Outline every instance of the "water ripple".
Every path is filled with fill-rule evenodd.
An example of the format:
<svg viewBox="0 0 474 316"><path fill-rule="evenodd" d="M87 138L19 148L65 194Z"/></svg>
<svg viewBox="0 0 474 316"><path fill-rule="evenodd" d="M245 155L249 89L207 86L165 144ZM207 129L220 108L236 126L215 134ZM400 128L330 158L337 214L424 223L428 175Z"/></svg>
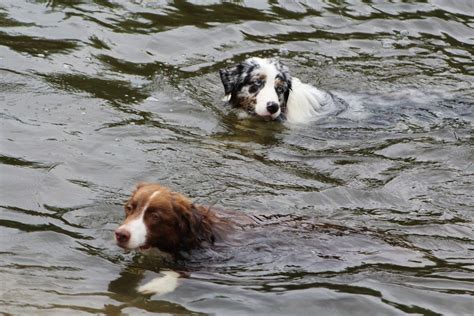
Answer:
<svg viewBox="0 0 474 316"><path fill-rule="evenodd" d="M2 312L14 314L71 313L270 314L468 314L474 307L472 210L474 174L472 126L474 122L473 4L471 0L393 1L157 1L135 0L127 1L5 0L0 6L0 115L2 139L0 143L0 221L2 244L0 267ZM262 227L238 234L233 244L193 254L188 261L175 263L158 256L122 252L113 242L113 231L123 219L122 204L138 181L159 181L202 203L242 212L261 219ZM238 119L234 110L223 105L218 70L252 56L279 57L291 70L293 75L344 98L350 106L343 114L303 126ZM141 296L134 288L159 275L163 268L187 272L176 291L163 296ZM288 218L300 223L291 227Z"/></svg>

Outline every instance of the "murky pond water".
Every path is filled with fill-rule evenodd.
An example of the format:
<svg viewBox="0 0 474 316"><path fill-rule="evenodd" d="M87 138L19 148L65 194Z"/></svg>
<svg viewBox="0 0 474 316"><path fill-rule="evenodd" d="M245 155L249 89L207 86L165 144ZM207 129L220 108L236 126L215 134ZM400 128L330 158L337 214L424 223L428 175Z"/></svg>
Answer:
<svg viewBox="0 0 474 316"><path fill-rule="evenodd" d="M474 309L474 142L472 130L474 118L474 3L470 0L395 1L217 1L5 0L0 2L0 102L1 142L0 241L0 312L20 315L80 314L137 315L155 313L348 315L389 314L470 314ZM124 252L115 245L111 235L123 217L122 204L138 181L156 181L188 195L196 201L267 218L270 222L233 247L199 255L187 262L165 263L156 256ZM217 70L250 56L277 56L302 80L335 93L347 100L350 108L340 115L302 126L237 119L235 114L221 103L223 92ZM186 270L189 274L172 294L145 296L136 292L135 287L158 275L163 268ZM288 225L285 219L304 216L319 225Z"/></svg>

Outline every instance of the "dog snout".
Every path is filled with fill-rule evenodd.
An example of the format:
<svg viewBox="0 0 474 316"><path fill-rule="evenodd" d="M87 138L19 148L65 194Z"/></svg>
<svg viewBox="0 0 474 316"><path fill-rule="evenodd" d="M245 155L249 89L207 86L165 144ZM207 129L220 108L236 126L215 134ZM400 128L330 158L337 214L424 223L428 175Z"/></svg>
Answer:
<svg viewBox="0 0 474 316"><path fill-rule="evenodd" d="M275 114L277 111L278 113L279 107L278 103L274 102L268 102L267 105L267 111L271 114Z"/></svg>
<svg viewBox="0 0 474 316"><path fill-rule="evenodd" d="M123 245L129 241L130 237L130 233L128 230L119 228L115 232L115 238L117 242L119 245Z"/></svg>

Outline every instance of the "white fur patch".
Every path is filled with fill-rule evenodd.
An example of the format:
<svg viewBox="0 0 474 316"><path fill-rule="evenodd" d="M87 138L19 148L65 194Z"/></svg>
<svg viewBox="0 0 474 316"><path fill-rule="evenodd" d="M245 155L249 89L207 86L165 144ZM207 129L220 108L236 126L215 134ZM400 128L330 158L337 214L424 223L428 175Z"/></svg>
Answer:
<svg viewBox="0 0 474 316"><path fill-rule="evenodd" d="M326 92L318 89L308 84L302 83L298 78L292 77L292 86L287 103L287 110L286 117L289 123L306 123L323 115L327 114L327 112L333 111L335 106L331 96Z"/></svg>
<svg viewBox="0 0 474 316"><path fill-rule="evenodd" d="M142 208L138 217L131 221L119 227L119 230L127 230L130 234L130 238L125 248L132 249L138 248L145 245L147 233L147 228L144 221L144 216L145 212L149 205L151 201L156 195L160 193L160 191L156 191L151 194L143 208Z"/></svg>
<svg viewBox="0 0 474 316"><path fill-rule="evenodd" d="M274 119L280 115L281 111L279 109L276 113L272 114L267 110L267 104L270 102L274 102L280 105L280 102L274 86L275 79L278 74L278 72L274 65L270 63L265 59L257 58L252 59L260 65L260 70L266 75L265 84L263 88L259 92L256 97L255 113L260 116L266 117L270 117Z"/></svg>
<svg viewBox="0 0 474 316"><path fill-rule="evenodd" d="M160 295L172 292L177 288L178 284L179 274L174 271L164 271L160 272L165 276L155 278L149 282L137 288L138 291L143 294L156 294Z"/></svg>

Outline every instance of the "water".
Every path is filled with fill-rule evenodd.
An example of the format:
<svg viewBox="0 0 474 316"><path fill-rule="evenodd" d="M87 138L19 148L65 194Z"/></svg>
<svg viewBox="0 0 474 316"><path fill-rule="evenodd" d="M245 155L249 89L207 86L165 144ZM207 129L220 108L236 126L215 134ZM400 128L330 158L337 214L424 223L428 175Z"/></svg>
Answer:
<svg viewBox="0 0 474 316"><path fill-rule="evenodd" d="M470 1L249 1L108 1L5 0L0 3L1 196L0 201L0 311L6 314L29 315L74 314L140 315L153 313L190 314L319 314L360 315L377 314L469 315L474 308L474 270L473 216L474 212L473 87L474 2ZM201 253L185 262L171 263L152 255L123 252L115 246L111 235L123 217L122 204L138 181L156 181L186 194L198 202L259 216L267 215L264 226L248 233L233 246ZM223 93L217 70L251 56L280 57L301 80L331 91L347 100L351 107L343 114L303 126L236 119L236 114L221 104ZM156 276L165 268L188 272L174 292L160 296L138 295L135 287ZM313 224L287 222L297 216Z"/></svg>

